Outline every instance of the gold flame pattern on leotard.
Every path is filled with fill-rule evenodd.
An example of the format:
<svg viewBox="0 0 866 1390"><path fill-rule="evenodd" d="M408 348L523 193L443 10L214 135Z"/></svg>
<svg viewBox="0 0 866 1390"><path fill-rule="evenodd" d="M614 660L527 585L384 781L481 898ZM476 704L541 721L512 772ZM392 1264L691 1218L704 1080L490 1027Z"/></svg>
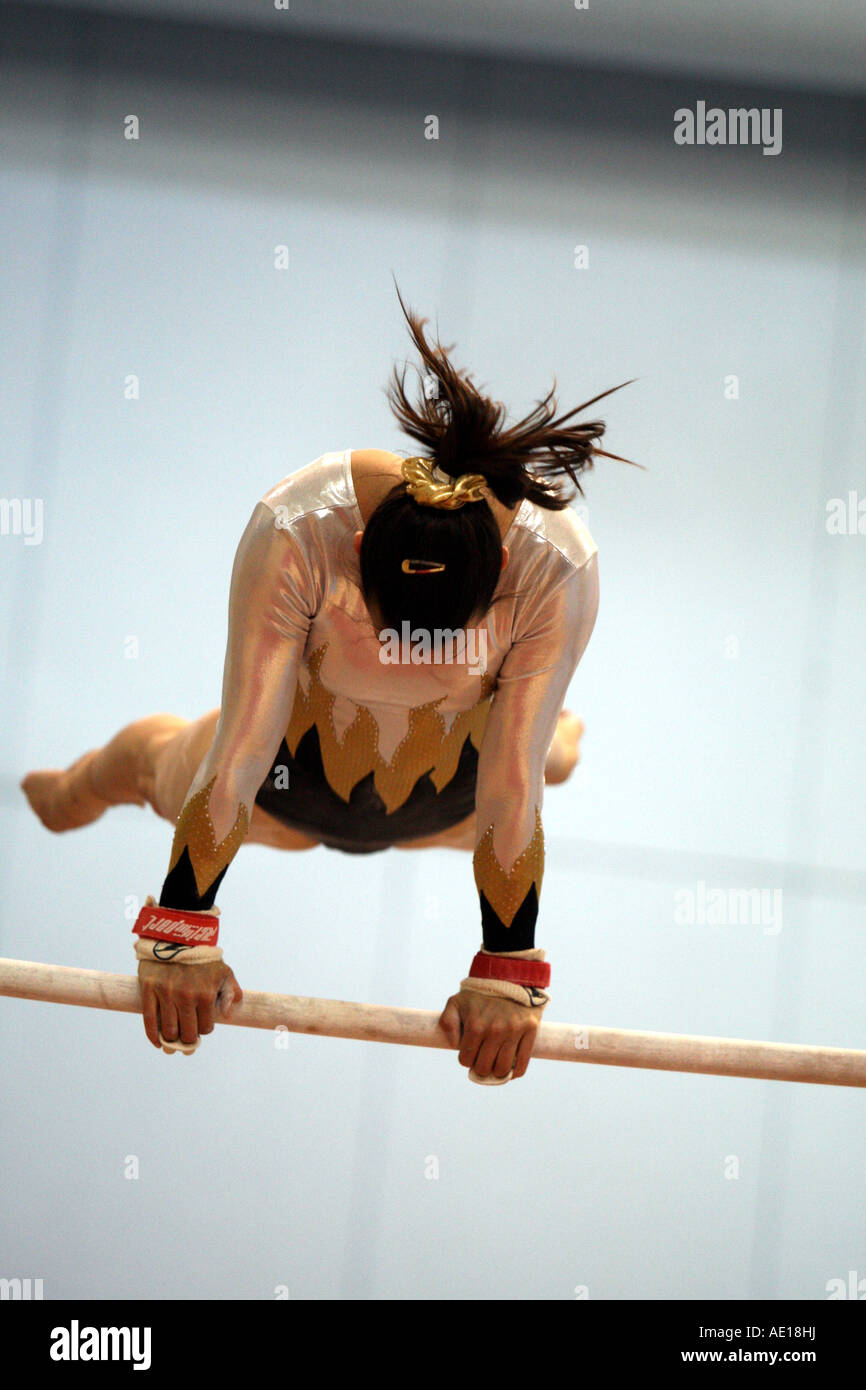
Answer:
<svg viewBox="0 0 866 1390"><path fill-rule="evenodd" d="M535 884L536 894L540 897L544 866L544 840L541 814L536 806L536 822L534 834L526 848L514 862L509 872L503 870L494 852L493 843L494 826L490 825L481 837L474 852L473 863L476 884L505 927L509 927L531 888Z"/></svg>
<svg viewBox="0 0 866 1390"><path fill-rule="evenodd" d="M485 674L481 681L482 695L474 706L456 715L449 729L436 708L446 696L408 710L408 730L387 762L381 755L378 745L378 727L374 715L365 705L357 704L355 716L341 737L337 735L333 714L335 695L322 684L320 670L327 648L327 642L311 653L308 659L310 682L306 692L298 685L285 741L293 757L304 734L314 725L318 733L323 769L329 785L347 803L354 786L370 773L389 814L404 804L419 778L428 772L438 793L454 776L466 738L480 751L492 694L493 680Z"/></svg>
<svg viewBox="0 0 866 1390"><path fill-rule="evenodd" d="M177 821L169 865L170 874L187 848L198 894L201 898L218 876L227 866L246 837L249 827L249 814L245 804L240 805L234 826L220 842L216 842L214 826L209 811L209 799L216 780L216 775L186 802Z"/></svg>

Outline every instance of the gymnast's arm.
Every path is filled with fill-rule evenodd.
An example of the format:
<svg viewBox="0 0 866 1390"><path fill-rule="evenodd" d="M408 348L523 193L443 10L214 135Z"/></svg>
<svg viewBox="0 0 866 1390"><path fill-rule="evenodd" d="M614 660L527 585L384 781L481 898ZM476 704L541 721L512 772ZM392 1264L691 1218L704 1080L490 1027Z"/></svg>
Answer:
<svg viewBox="0 0 866 1390"><path fill-rule="evenodd" d="M233 568L229 604L229 622L220 714L212 744L191 784L176 827L168 871L159 905L200 911L211 907L226 869L247 835L255 797L271 766L288 724L300 661L316 604L314 580L302 549L265 503L257 504L239 544Z"/></svg>
<svg viewBox="0 0 866 1390"><path fill-rule="evenodd" d="M541 815L546 760L569 685L590 638L598 611L598 559L593 553L580 568L573 568L543 603L527 634L515 640L501 667L479 757L476 795L477 835L473 866L480 899L484 950L492 952L532 950L544 864L544 842Z"/></svg>
<svg viewBox="0 0 866 1390"><path fill-rule="evenodd" d="M300 661L318 601L316 582L303 548L264 502L255 508L238 546L231 577L228 631L220 714L212 743L194 777L176 825L168 868L158 905L196 912L211 910L220 883L247 834L256 795L273 762L288 723ZM217 993L224 1006L241 997L233 975L228 989L222 962L179 966L142 960L140 974L143 1002L153 1004L143 976L160 992L160 1012L172 1031L175 1022L166 993L202 982L204 998L180 1013L180 1039L194 1044L199 1032L211 1032ZM159 1046L155 1008L145 1009L145 1026L150 1040Z"/></svg>
<svg viewBox="0 0 866 1390"><path fill-rule="evenodd" d="M543 953L535 948L535 932L544 862L544 844L541 814L546 759L570 681L590 639L598 611L598 561L594 552L581 566L564 569L510 649L500 670L479 756L476 793L477 836L473 864L482 917L482 955L521 953L517 960L543 960ZM441 1020L455 1044L460 1039L459 1061L480 1076L489 1075L496 1059L495 1075L503 1078L512 1067L515 1078L525 1074L542 1010L525 1007L532 992L514 984L502 988L494 970L494 979L464 980L460 993L449 1000Z"/></svg>

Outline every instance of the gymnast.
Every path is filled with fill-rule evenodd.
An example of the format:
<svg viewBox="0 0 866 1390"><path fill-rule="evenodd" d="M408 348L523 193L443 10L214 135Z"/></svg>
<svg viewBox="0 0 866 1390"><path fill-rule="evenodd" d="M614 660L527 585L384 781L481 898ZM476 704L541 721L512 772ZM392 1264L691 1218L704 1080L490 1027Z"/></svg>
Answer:
<svg viewBox="0 0 866 1390"><path fill-rule="evenodd" d="M20 784L45 827L57 833L91 823L113 804L147 805L176 827L159 903L149 895L134 927L145 1032L154 1047L189 1053L243 995L219 945L217 889L243 841L296 851L320 845L351 854L432 846L472 849L483 942L439 1021L472 1080L492 1085L525 1075L548 994L550 967L534 939L545 854L541 813L544 783L564 782L577 762L583 723L561 706L593 629L598 605L597 545L569 503L594 455L618 458L597 447L604 423L566 423L609 391L555 420L555 386L524 420L506 428L504 407L478 390L399 298L424 371L423 392L413 405L395 365L386 398L404 432L424 449L409 458L375 448L326 453L278 483L257 503L240 540L232 570L221 706L193 722L163 713L136 721L65 769L33 771Z"/></svg>

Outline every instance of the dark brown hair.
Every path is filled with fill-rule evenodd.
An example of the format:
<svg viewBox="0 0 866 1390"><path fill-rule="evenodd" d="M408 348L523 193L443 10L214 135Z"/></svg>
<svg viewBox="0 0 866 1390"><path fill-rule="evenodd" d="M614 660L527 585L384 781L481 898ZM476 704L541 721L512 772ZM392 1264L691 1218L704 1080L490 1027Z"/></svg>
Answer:
<svg viewBox="0 0 866 1390"><path fill-rule="evenodd" d="M421 444L424 455L433 458L440 469L453 478L470 471L483 474L498 500L509 509L525 498L542 507L559 511L581 490L579 474L592 468L595 455L631 463L595 446L605 433L605 423L598 420L568 425L564 423L630 382L610 388L556 419L556 379L546 397L523 419L506 428L506 407L478 391L469 375L455 368L448 357L454 345L429 344L424 333L425 320L408 310L397 288L400 304L424 367L428 389L414 406L405 392L405 365L400 373L395 365L387 393L389 403L404 432ZM562 486L567 477L574 487Z"/></svg>
<svg viewBox="0 0 866 1390"><path fill-rule="evenodd" d="M620 387L613 387L556 419L555 381L546 397L523 419L507 427L505 406L480 392L468 374L455 368L448 356L453 347L427 341L423 320L407 308L395 283L402 310L423 365L422 392L414 405L405 391L406 366L394 370L385 394L401 427L444 474L454 478L466 473L481 473L500 504L511 509L525 499L548 510L563 510L581 489L580 474L592 468L596 455L631 463L596 447L605 430L604 422L565 423ZM486 500L450 510L417 504L401 482L386 495L369 519L363 533L360 556L363 591L378 604L386 626L398 629L404 619L419 627L462 627L489 608L501 571L502 543L497 522ZM435 560L446 565L441 573L408 575L400 568L405 557Z"/></svg>

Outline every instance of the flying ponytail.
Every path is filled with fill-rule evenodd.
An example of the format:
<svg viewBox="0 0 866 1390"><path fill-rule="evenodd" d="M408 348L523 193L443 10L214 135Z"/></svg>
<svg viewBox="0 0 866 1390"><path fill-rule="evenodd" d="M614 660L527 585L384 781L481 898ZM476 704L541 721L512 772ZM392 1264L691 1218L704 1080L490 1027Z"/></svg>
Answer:
<svg viewBox="0 0 866 1390"><path fill-rule="evenodd" d="M467 495L463 505L423 504L413 494L431 491L428 460L450 479L480 474L500 503L511 510L525 499L549 510L563 510L580 487L579 474L591 468L595 455L618 459L595 446L605 431L604 422L565 423L611 392L607 391L555 420L554 387L526 418L506 428L504 406L479 393L469 376L452 366L448 348L426 341L423 319L408 311L397 288L397 295L424 368L424 393L416 406L409 401L405 389L405 371L394 370L386 395L402 430L422 447L416 463L421 472L395 485L375 508L364 529L359 553L362 588L369 604L377 605L385 627L401 631L405 621L414 629L461 628L485 615L493 601L502 568L503 546L498 523L485 499Z"/></svg>
<svg viewBox="0 0 866 1390"><path fill-rule="evenodd" d="M448 355L453 346L427 343L423 320L406 307L395 280L395 288L414 343L423 363L424 392L416 405L409 401L405 388L405 365L401 371L395 366L386 393L391 408L404 432L421 445L424 456L431 458L442 472L455 478L465 473L481 473L499 502L510 509L525 499L548 510L562 510L581 489L580 475L592 468L595 455L627 463L633 462L596 447L606 427L599 420L567 424L574 417L630 382L611 388L556 419L555 381L547 395L525 418L510 426L505 425L506 407L479 392L468 374L455 368Z"/></svg>

